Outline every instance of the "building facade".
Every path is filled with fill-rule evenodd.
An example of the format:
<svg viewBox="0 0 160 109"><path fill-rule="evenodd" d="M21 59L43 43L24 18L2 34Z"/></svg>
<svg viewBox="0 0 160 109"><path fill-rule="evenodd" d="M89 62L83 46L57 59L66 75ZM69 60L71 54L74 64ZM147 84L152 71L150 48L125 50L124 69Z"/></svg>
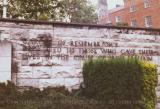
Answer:
<svg viewBox="0 0 160 109"><path fill-rule="evenodd" d="M160 0L124 0L124 6L119 6L114 9L110 10L109 11L109 18L106 17L106 16L102 18L99 20L99 24L106 24L110 21L112 24L113 25L119 25L126 26L139 27L156 28L160 28L160 16L159 18L160 12Z"/></svg>
<svg viewBox="0 0 160 109"><path fill-rule="evenodd" d="M108 7L107 0L98 0L98 18L100 19L104 17L107 17L108 20Z"/></svg>

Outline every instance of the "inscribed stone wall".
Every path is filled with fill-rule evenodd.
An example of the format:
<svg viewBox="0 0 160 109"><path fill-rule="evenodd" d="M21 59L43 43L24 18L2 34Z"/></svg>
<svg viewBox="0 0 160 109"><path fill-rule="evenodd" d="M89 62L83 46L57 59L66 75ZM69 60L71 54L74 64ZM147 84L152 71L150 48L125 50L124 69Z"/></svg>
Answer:
<svg viewBox="0 0 160 109"><path fill-rule="evenodd" d="M120 56L135 57L145 60L151 61L155 63L159 66L159 72L160 70L160 31L146 30L141 29L137 30L124 28L115 28L96 26L88 26L64 24L44 24L14 23L9 23L0 22L0 30L3 30L2 35L4 38L2 39L10 40L13 45L13 54L12 58L13 64L18 67L12 74L12 80L19 86L31 86L41 88L49 86L65 86L70 89L74 88L78 88L83 79L81 72L82 72L83 63L86 59L99 57L112 58Z"/></svg>

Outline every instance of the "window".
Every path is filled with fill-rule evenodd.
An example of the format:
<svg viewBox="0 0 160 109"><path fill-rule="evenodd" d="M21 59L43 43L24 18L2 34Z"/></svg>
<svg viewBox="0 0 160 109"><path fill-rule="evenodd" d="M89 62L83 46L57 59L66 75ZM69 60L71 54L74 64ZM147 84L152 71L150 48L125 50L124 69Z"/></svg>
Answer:
<svg viewBox="0 0 160 109"><path fill-rule="evenodd" d="M137 24L137 20L132 20L131 23L132 28L133 27L137 27L138 25Z"/></svg>
<svg viewBox="0 0 160 109"><path fill-rule="evenodd" d="M136 10L136 6L134 5L133 4L130 8L130 12L135 12Z"/></svg>
<svg viewBox="0 0 160 109"><path fill-rule="evenodd" d="M122 19L121 20L121 16L116 16L115 19L116 23L120 23Z"/></svg>
<svg viewBox="0 0 160 109"><path fill-rule="evenodd" d="M146 16L145 19L145 26L148 27L152 27L152 17L150 16Z"/></svg>
<svg viewBox="0 0 160 109"><path fill-rule="evenodd" d="M150 0L144 0L144 7L146 8L150 7Z"/></svg>

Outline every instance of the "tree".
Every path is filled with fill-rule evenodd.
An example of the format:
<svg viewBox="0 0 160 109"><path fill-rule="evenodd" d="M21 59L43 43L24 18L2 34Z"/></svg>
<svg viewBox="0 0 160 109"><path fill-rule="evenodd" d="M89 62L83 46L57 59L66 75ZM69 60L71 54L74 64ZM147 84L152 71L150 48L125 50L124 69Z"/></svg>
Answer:
<svg viewBox="0 0 160 109"><path fill-rule="evenodd" d="M77 23L75 22L82 23L96 23L98 18L97 13L95 11L95 7L92 5L86 0L64 0L63 2L65 5L64 4L66 12L69 18L70 22L72 22Z"/></svg>
<svg viewBox="0 0 160 109"><path fill-rule="evenodd" d="M11 18L20 18L24 19L41 20L49 20L64 21L78 23L96 23L98 17L93 6L89 4L87 0L8 0L9 5L8 6L8 16ZM2 7L1 6L0 9L0 13L2 9Z"/></svg>
<svg viewBox="0 0 160 109"><path fill-rule="evenodd" d="M56 14L57 16L56 10L57 10L61 11L62 7L62 3L57 0L9 0L9 9L8 13L11 18L20 18L18 17L26 19L43 20L47 20L51 19L55 20L56 18Z"/></svg>

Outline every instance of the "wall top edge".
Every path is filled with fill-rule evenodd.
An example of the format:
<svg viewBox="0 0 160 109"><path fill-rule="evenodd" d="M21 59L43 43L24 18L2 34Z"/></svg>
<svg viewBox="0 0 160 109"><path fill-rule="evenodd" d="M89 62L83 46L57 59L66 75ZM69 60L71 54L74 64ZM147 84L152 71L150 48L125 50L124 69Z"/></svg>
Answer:
<svg viewBox="0 0 160 109"><path fill-rule="evenodd" d="M67 27L65 26L81 27L96 28L101 28L116 29L122 29L135 30L139 30L154 31L159 31L160 33L160 28L142 28L140 27L136 28L132 27L116 26L111 26L99 24L90 24L78 23L74 23L58 22L50 21L34 20L30 20L14 19L6 19L0 18L0 22L17 23L15 24L23 23L27 24L40 25L46 25L59 26L63 26Z"/></svg>

